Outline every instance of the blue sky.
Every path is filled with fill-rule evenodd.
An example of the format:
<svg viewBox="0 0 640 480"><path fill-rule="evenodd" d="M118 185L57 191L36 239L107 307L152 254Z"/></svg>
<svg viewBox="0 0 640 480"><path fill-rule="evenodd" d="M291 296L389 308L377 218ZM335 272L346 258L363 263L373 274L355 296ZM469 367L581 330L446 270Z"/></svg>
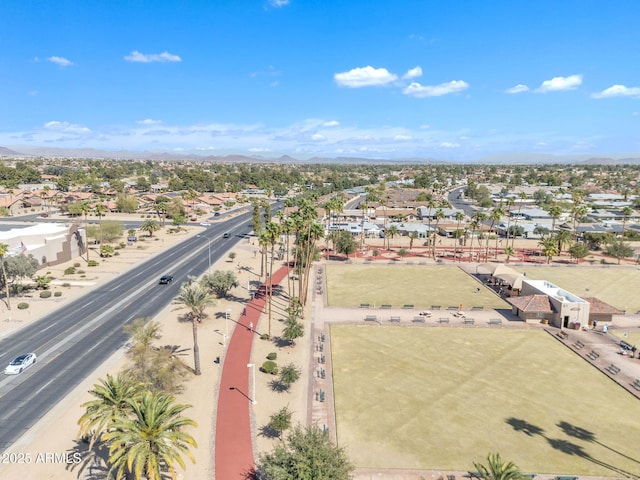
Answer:
<svg viewBox="0 0 640 480"><path fill-rule="evenodd" d="M287 154L300 158L350 156L393 159L419 157L466 161L498 153L607 154L640 152L640 11L637 0L493 0L489 1L461 0L152 0L2 0L0 8L0 146L32 146L192 152L202 154L244 153L271 156Z"/></svg>

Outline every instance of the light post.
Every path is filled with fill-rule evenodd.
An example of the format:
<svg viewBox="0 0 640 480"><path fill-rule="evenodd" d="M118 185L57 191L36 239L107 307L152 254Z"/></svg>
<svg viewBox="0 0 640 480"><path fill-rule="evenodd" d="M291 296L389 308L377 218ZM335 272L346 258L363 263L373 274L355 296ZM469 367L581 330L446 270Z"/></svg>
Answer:
<svg viewBox="0 0 640 480"><path fill-rule="evenodd" d="M226 345L226 339L229 338L229 333L228 322L230 315L230 309L227 309L225 313L225 347Z"/></svg>
<svg viewBox="0 0 640 480"><path fill-rule="evenodd" d="M210 237L206 235L197 235L197 237L203 237L208 239L208 273L210 273L211 267L211 237Z"/></svg>
<svg viewBox="0 0 640 480"><path fill-rule="evenodd" d="M252 404L257 404L256 396L255 377L255 365L251 363L250 363L246 365L248 366L246 367L251 368L252 372L252 381L251 396L250 394Z"/></svg>

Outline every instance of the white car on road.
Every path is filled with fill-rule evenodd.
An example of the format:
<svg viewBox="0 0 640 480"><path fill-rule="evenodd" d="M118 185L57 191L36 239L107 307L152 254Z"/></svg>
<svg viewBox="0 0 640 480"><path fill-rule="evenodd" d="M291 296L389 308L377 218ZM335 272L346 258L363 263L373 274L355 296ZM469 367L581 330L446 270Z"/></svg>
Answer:
<svg viewBox="0 0 640 480"><path fill-rule="evenodd" d="M24 354L17 357L4 369L4 374L9 375L16 375L22 373L22 371L36 363L37 358L35 353L27 353L29 354Z"/></svg>

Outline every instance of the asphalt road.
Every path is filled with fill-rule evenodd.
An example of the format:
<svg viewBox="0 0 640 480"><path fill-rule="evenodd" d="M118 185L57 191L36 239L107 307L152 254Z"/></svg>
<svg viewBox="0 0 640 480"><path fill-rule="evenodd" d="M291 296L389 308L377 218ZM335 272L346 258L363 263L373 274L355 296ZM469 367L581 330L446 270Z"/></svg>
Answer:
<svg viewBox="0 0 640 480"><path fill-rule="evenodd" d="M0 340L0 370L4 368L12 359L22 353L35 352L38 356L37 364L16 376L0 375L0 453L6 450L58 402L111 355L128 341L122 327L135 318L154 316L173 300L181 284L191 275L199 276L226 253L234 244L251 231L251 213L245 213L224 222L214 223L198 236L194 236L171 248L33 323ZM174 282L168 285L158 285L159 277L165 274L174 275ZM230 238L222 238L225 232L230 232Z"/></svg>

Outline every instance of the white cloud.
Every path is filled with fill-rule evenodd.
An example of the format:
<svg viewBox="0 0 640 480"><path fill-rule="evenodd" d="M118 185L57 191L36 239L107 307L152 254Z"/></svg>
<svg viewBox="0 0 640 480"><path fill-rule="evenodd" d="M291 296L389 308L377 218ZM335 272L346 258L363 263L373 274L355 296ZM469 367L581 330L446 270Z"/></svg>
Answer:
<svg viewBox="0 0 640 480"><path fill-rule="evenodd" d="M412 140L412 137L408 135L405 135L399 134L397 135L396 135L392 138L396 141L408 141Z"/></svg>
<svg viewBox="0 0 640 480"><path fill-rule="evenodd" d="M545 80L536 91L540 93L545 93L553 91L560 91L573 90L582 84L583 74L576 74L565 77L555 77L550 80Z"/></svg>
<svg viewBox="0 0 640 480"><path fill-rule="evenodd" d="M277 8L288 5L290 2L290 0L269 0L269 4L274 7L278 7Z"/></svg>
<svg viewBox="0 0 640 480"><path fill-rule="evenodd" d="M415 78L421 77L423 74L422 70L420 66L417 66L411 69L410 69L403 75L403 79L407 79L407 80Z"/></svg>
<svg viewBox="0 0 640 480"><path fill-rule="evenodd" d="M526 85L522 84L518 84L506 90L505 93L511 94L515 94L529 91L529 87Z"/></svg>
<svg viewBox="0 0 640 480"><path fill-rule="evenodd" d="M460 147L460 144L451 142L441 142L440 145L441 147L446 148L456 148Z"/></svg>
<svg viewBox="0 0 640 480"><path fill-rule="evenodd" d="M54 63L62 67L65 67L73 65L73 62L63 57L56 56L52 56L47 58L47 61Z"/></svg>
<svg viewBox="0 0 640 480"><path fill-rule="evenodd" d="M86 134L92 131L88 128L80 125L67 122L53 121L45 123L44 127L48 130L57 132L79 134Z"/></svg>
<svg viewBox="0 0 640 480"><path fill-rule="evenodd" d="M340 122L339 122L335 120L330 120L332 121L327 121L322 123L322 126L325 127L336 127L340 125Z"/></svg>
<svg viewBox="0 0 640 480"><path fill-rule="evenodd" d="M621 85L616 84L600 92L595 93L591 94L591 98L600 99L604 98L621 97L640 97L640 87L628 87Z"/></svg>
<svg viewBox="0 0 640 480"><path fill-rule="evenodd" d="M403 90L402 94L413 96L417 98L421 98L446 95L460 92L469 88L469 83L459 80L448 82L433 86L424 86L417 82L413 82Z"/></svg>
<svg viewBox="0 0 640 480"><path fill-rule="evenodd" d="M397 75L390 73L386 68L380 68L376 69L370 66L365 66L367 67L355 68L347 72L338 73L334 75L334 79L338 85L351 88L356 88L370 86L384 86L397 80Z"/></svg>
<svg viewBox="0 0 640 480"><path fill-rule="evenodd" d="M161 62L159 63L174 62L180 62L183 60L179 56L165 52L158 54L144 54L138 51L132 51L131 54L124 57L125 60L131 62L144 63Z"/></svg>
<svg viewBox="0 0 640 480"><path fill-rule="evenodd" d="M164 123L160 120L156 120L148 118L146 119L135 122L138 124L145 125L154 125Z"/></svg>

